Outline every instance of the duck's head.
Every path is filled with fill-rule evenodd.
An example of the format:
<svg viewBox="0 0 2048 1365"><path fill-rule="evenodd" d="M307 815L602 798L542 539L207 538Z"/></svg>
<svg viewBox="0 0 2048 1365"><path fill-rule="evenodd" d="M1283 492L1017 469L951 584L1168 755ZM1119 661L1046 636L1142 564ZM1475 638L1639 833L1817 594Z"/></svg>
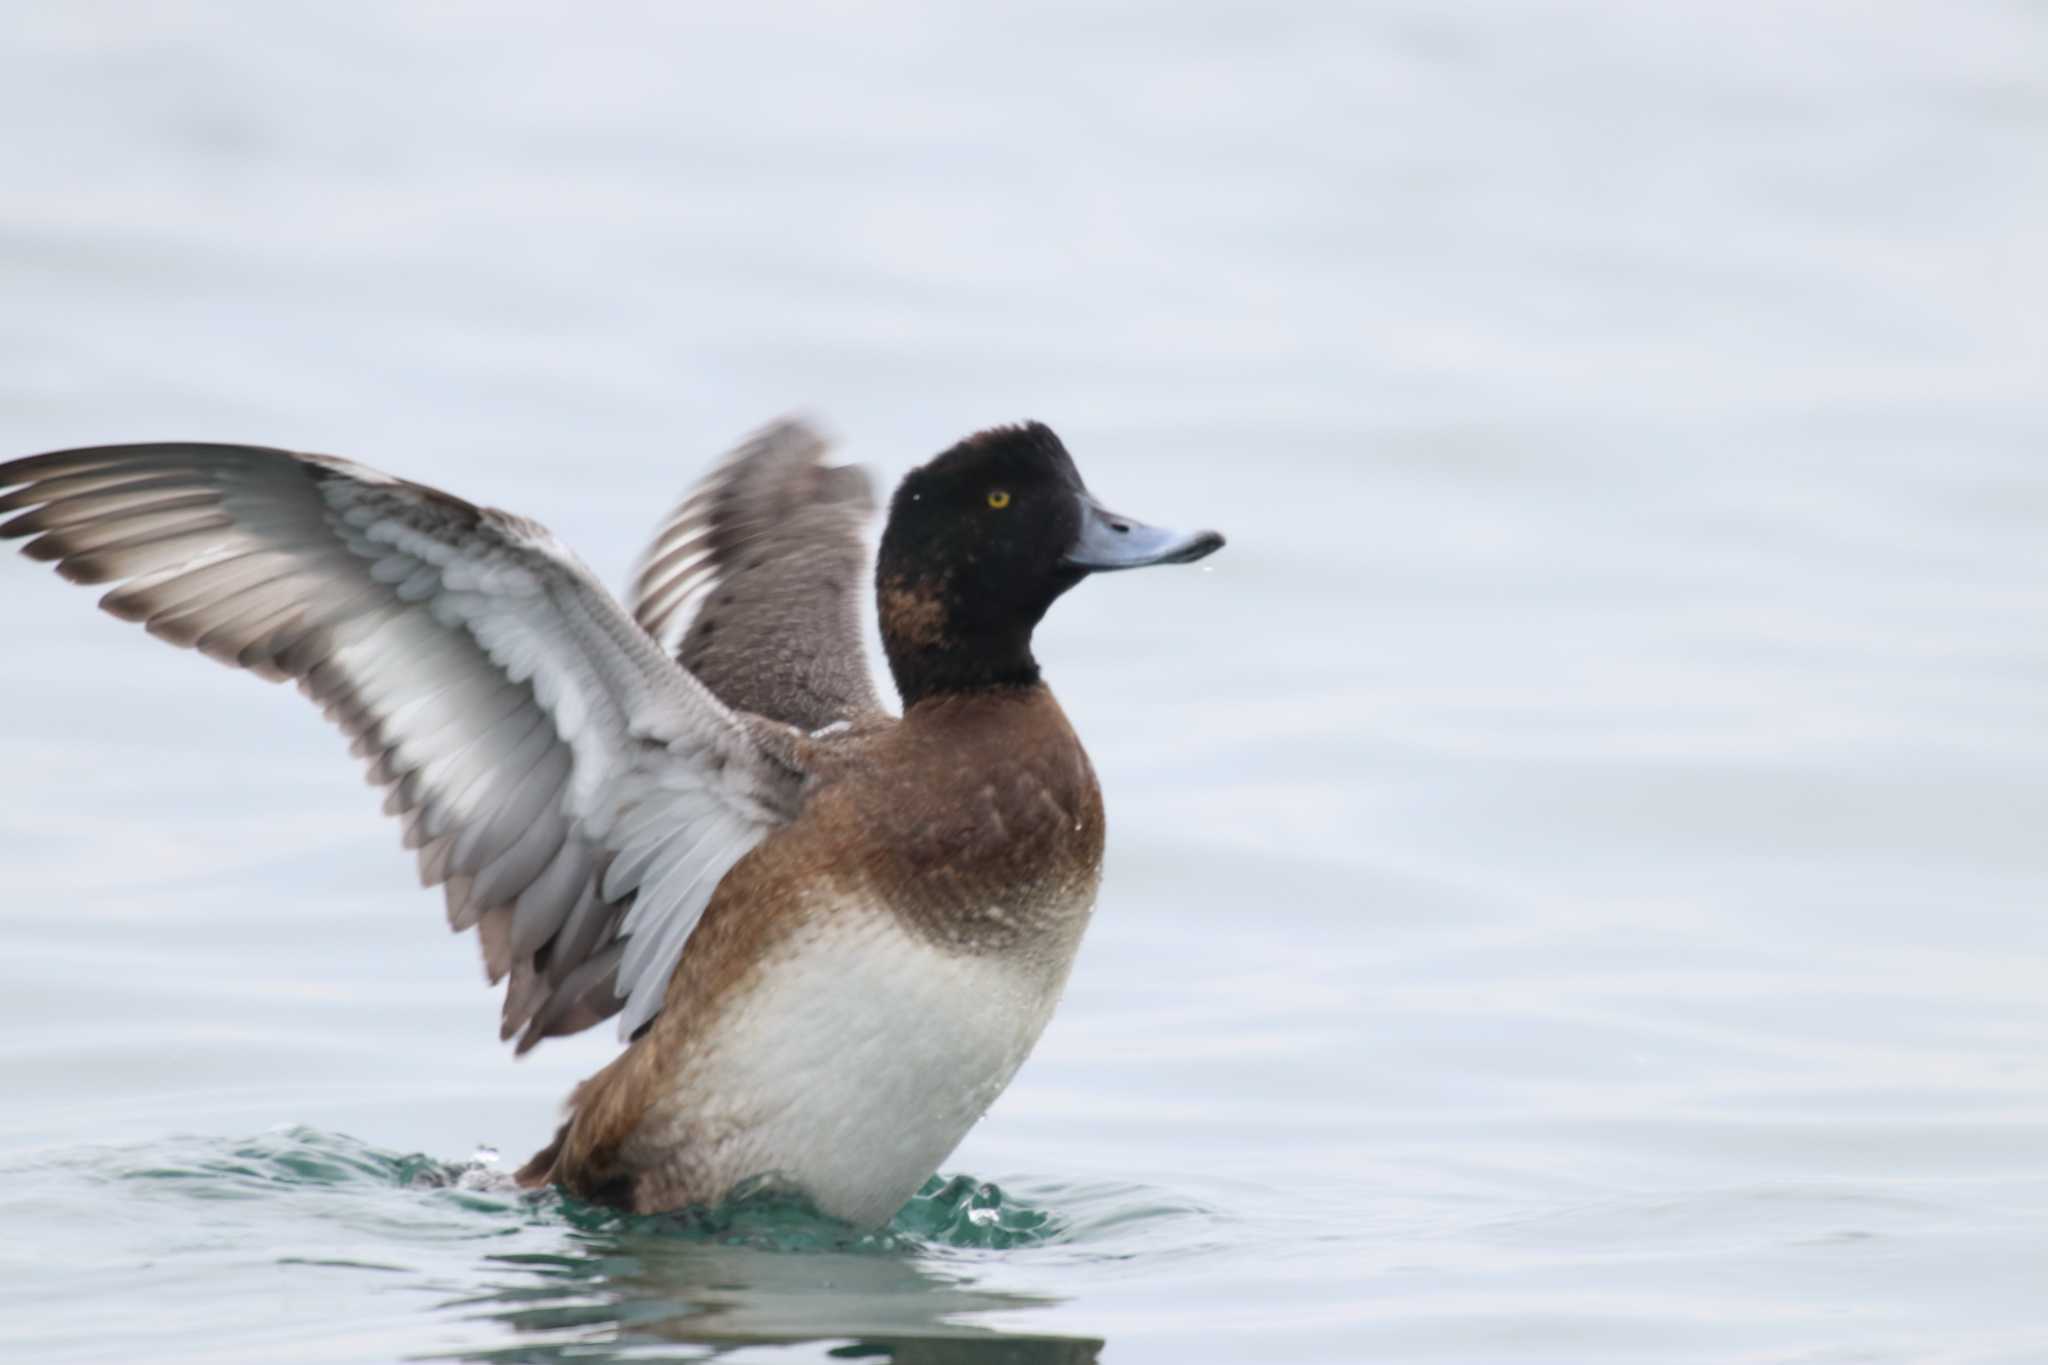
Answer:
<svg viewBox="0 0 2048 1365"><path fill-rule="evenodd" d="M1055 599L1092 573L1196 561L1225 543L1216 531L1178 532L1156 528L1107 510L1090 495L1064 445L1048 426L1036 422L978 432L906 475L894 493L876 564L881 634L891 669L906 707L930 696L1035 682L1039 671L1029 649L1032 631Z"/></svg>

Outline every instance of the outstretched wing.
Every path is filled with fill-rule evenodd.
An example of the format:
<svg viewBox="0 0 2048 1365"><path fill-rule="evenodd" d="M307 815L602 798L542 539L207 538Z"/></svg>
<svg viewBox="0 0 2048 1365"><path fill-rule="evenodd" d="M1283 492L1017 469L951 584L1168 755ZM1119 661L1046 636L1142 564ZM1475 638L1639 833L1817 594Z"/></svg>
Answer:
<svg viewBox="0 0 2048 1365"><path fill-rule="evenodd" d="M417 855L424 884L444 884L452 927L477 928L491 981L508 977L502 1036L520 1035L519 1050L621 1011L627 1036L656 1014L684 942L725 871L795 810L801 775L765 750L751 729L672 662L542 526L341 460L231 444L150 444L69 450L0 465L1 539L31 537L22 550L77 583L122 582L100 605L163 638L274 680L291 678L349 733Z"/></svg>
<svg viewBox="0 0 2048 1365"><path fill-rule="evenodd" d="M796 420L783 420L752 436L714 468L666 518L635 572L631 597L634 618L727 705L809 730L881 713L864 656L859 619L866 577L862 529L875 508L868 477L859 467L824 465L827 443L814 430Z"/></svg>

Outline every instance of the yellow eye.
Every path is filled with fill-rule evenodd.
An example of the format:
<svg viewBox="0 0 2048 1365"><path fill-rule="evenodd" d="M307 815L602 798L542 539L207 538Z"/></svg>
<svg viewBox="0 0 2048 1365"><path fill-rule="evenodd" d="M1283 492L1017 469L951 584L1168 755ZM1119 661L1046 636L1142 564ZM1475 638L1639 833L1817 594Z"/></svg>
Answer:
<svg viewBox="0 0 2048 1365"><path fill-rule="evenodd" d="M1008 506L1011 501L1011 495L1007 490L995 489L989 492L987 496L988 505L992 508L1000 510Z"/></svg>

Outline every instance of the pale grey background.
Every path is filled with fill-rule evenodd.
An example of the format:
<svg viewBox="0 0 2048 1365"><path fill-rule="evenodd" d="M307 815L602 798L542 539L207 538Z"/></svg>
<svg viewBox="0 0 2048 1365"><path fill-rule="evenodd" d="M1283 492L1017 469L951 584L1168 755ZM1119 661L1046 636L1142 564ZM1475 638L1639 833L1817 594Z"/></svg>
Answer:
<svg viewBox="0 0 2048 1365"><path fill-rule="evenodd" d="M2040 1361L2048 1270L2048 550L2048 16L2023 3L981 5L79 4L15 7L0 38L0 444L7 454L124 438L243 439L337 452L543 519L615 584L664 505L735 436L792 407L817 412L887 478L979 425L1036 415L1062 430L1099 494L1140 516L1223 526L1233 542L1209 567L1088 584L1053 614L1040 651L1105 780L1113 838L1104 902L1062 1012L1024 1075L948 1167L1013 1182L1092 1232L1031 1253L884 1258L824 1274L790 1258L598 1264L588 1323L527 1323L463 1303L517 1278L492 1251L585 1255L558 1225L439 1239L393 1204L204 1212L80 1175L107 1154L294 1123L454 1161L485 1140L523 1157L610 1038L553 1043L516 1066L492 1040L495 1005L332 735L299 699L151 643L33 564L0 562L0 1155L0 1336L22 1360L380 1359L440 1351L606 1352L631 1304L739 1294L720 1331L835 1341L890 1325L1107 1338L1110 1360Z"/></svg>

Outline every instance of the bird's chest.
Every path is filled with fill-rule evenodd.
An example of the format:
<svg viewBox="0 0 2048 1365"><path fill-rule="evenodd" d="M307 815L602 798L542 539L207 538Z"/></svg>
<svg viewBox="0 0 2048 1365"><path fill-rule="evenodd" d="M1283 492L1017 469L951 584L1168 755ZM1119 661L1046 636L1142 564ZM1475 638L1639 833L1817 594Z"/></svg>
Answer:
<svg viewBox="0 0 2048 1365"><path fill-rule="evenodd" d="M863 871L866 884L915 932L953 953L1039 956L1071 952L1099 883L1105 829L1100 794L1085 756L1076 745L1069 751L1025 757L993 755L938 771L916 789L891 800L861 799L860 809L872 855Z"/></svg>
<svg viewBox="0 0 2048 1365"><path fill-rule="evenodd" d="M660 1096L636 1132L631 1163L658 1172L659 1205L717 1199L746 1178L777 1175L808 1191L825 1211L862 1223L882 1222L912 1194L1007 1085L1050 1019L1096 896L1103 844L1102 805L1091 767L1047 696L1017 712L1038 728L1021 730L973 707L915 715L818 777L798 822L734 868L695 933L672 989L657 1048Z"/></svg>
<svg viewBox="0 0 2048 1365"><path fill-rule="evenodd" d="M908 1199L1006 1086L1046 1025L1064 981L1066 963L1048 964L1007 955L954 953L904 925L898 916L861 905L813 906L812 928L792 938L724 1003L716 1023L676 1059L666 1116L643 1136L693 1165L690 1182L714 1199L742 1179L773 1175L805 1190L826 1212L861 1223L882 1222Z"/></svg>

